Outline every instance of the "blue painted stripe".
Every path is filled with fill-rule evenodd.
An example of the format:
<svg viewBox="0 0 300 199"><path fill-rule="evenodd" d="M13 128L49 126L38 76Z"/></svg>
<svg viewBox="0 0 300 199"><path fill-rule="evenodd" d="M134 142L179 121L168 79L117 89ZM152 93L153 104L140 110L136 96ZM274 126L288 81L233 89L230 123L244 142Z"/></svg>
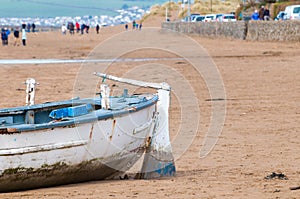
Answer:
<svg viewBox="0 0 300 199"><path fill-rule="evenodd" d="M33 131L45 129L50 129L62 127L72 127L75 125L95 122L99 120L103 120L112 118L121 117L126 115L132 113L142 110L155 104L158 100L158 96L155 95L152 99L145 101L129 106L124 109L118 110L101 110L103 109L96 110L88 114L76 117L69 118L65 118L65 120L56 122L54 121L48 123L38 124L26 124L12 125L6 128L9 130L7 131L16 132ZM49 107L60 104L61 105L66 104L71 101L65 101L63 102L58 102L40 105L34 105L33 109L37 109ZM24 109L20 108L14 108L10 110L19 111L24 110ZM26 112L26 110L32 110L32 107L25 107ZM4 111L1 109L0 114Z"/></svg>

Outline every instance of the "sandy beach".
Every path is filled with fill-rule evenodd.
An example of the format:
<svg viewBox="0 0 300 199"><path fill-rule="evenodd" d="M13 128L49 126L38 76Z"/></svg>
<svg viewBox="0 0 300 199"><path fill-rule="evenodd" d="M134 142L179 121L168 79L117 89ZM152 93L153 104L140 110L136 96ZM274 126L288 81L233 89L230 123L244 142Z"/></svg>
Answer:
<svg viewBox="0 0 300 199"><path fill-rule="evenodd" d="M198 124L190 145L175 161L177 169L176 177L146 180L116 180L98 181L10 193L0 194L0 198L115 198L264 198L300 198L300 190L290 190L290 187L300 186L300 156L299 152L300 146L299 132L300 122L300 72L299 68L300 50L300 43L264 42L258 42L222 39L203 38L193 35L189 37L198 44L208 54L221 76L226 95L224 99L211 99L205 77L201 77L187 60L172 59L138 62L115 62L108 67L107 71L115 75L121 75L137 67L142 69L135 73L139 78L155 81L167 81L176 89L172 94L172 103L170 111L170 128L172 141L176 140L180 126L192 126L193 120L181 118L183 111L192 113L198 110L200 114ZM34 77L39 83L36 99L37 103L73 98L74 83L78 78L78 74L82 69L82 63L54 64L0 65L1 83L2 87L0 108L24 105L25 97L25 87L22 83L29 77ZM116 35L120 35L124 30L124 26L103 28L98 36L93 29L88 35L63 35L59 32L50 32L28 33L27 47L21 46L12 46L12 37L8 47L0 47L1 59L85 59L99 52L94 50L98 45ZM217 143L211 152L207 156L200 158L200 151L208 131L212 116L212 105L225 102L226 108L225 121ZM180 56L158 49L138 49L119 56L123 58L180 58ZM170 68L181 74L189 83L197 102L185 102L185 109L181 110L180 98L176 97L187 92L184 88L176 87L176 78L169 72ZM147 32L149 27L160 27L160 19L148 19L144 24L144 29L137 33L142 39ZM288 179L264 179L273 172L285 174ZM107 50L105 55L98 54L98 58L107 58L117 46L112 46ZM154 64L168 67L151 67L147 70L142 67ZM184 120L184 124L179 123Z"/></svg>

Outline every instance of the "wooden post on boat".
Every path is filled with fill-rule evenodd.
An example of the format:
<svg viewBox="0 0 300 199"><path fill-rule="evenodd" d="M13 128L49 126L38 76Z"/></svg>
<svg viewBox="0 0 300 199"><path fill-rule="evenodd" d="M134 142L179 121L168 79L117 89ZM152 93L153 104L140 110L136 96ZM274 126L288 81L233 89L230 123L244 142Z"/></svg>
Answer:
<svg viewBox="0 0 300 199"><path fill-rule="evenodd" d="M38 83L32 78L28 78L25 83L27 87L26 90L26 106L30 106L34 105L35 101L34 103L35 95L35 86L40 83Z"/></svg>
<svg viewBox="0 0 300 199"><path fill-rule="evenodd" d="M102 83L100 86L101 102L102 109L108 110L109 108L110 110L110 99L109 101L110 90L109 86L106 84Z"/></svg>
<svg viewBox="0 0 300 199"><path fill-rule="evenodd" d="M93 73L97 76L115 81L143 87L152 88L157 89L158 97L157 110L153 118L153 126L148 145L146 149L142 167L141 172L136 175L136 178L141 179L148 179L161 177L166 176L174 176L176 172L175 164L170 141L169 132L169 113L170 95L171 87L166 83L156 83L146 82L117 77L101 73L97 73Z"/></svg>

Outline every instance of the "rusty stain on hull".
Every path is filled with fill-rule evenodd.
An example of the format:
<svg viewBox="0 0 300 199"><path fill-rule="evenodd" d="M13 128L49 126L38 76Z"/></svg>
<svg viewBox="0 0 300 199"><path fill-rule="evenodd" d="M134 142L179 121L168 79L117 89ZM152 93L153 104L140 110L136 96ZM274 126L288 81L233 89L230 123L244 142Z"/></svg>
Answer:
<svg viewBox="0 0 300 199"><path fill-rule="evenodd" d="M112 133L109 137L109 139L111 142L115 131L116 123L116 119L114 119L112 125Z"/></svg>
<svg viewBox="0 0 300 199"><path fill-rule="evenodd" d="M90 132L89 137L90 141L92 138L94 126L94 123L93 122Z"/></svg>

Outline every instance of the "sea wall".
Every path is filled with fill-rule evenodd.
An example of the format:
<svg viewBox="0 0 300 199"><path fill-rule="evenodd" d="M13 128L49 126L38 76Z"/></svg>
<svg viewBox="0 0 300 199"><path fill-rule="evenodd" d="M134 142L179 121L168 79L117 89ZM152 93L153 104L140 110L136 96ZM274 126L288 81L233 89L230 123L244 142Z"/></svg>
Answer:
<svg viewBox="0 0 300 199"><path fill-rule="evenodd" d="M240 21L228 23L214 22L204 23L206 22L189 22L191 23L183 22L166 22L162 23L162 28L168 29L183 33L193 34L197 34L203 36L209 37L226 38L230 38L244 40L270 41L300 41L300 19L295 21Z"/></svg>
<svg viewBox="0 0 300 199"><path fill-rule="evenodd" d="M247 39L249 40L270 41L300 41L300 20L293 20L289 21L266 21L268 22L262 21L264 22L258 21L252 21L248 23L248 28Z"/></svg>

